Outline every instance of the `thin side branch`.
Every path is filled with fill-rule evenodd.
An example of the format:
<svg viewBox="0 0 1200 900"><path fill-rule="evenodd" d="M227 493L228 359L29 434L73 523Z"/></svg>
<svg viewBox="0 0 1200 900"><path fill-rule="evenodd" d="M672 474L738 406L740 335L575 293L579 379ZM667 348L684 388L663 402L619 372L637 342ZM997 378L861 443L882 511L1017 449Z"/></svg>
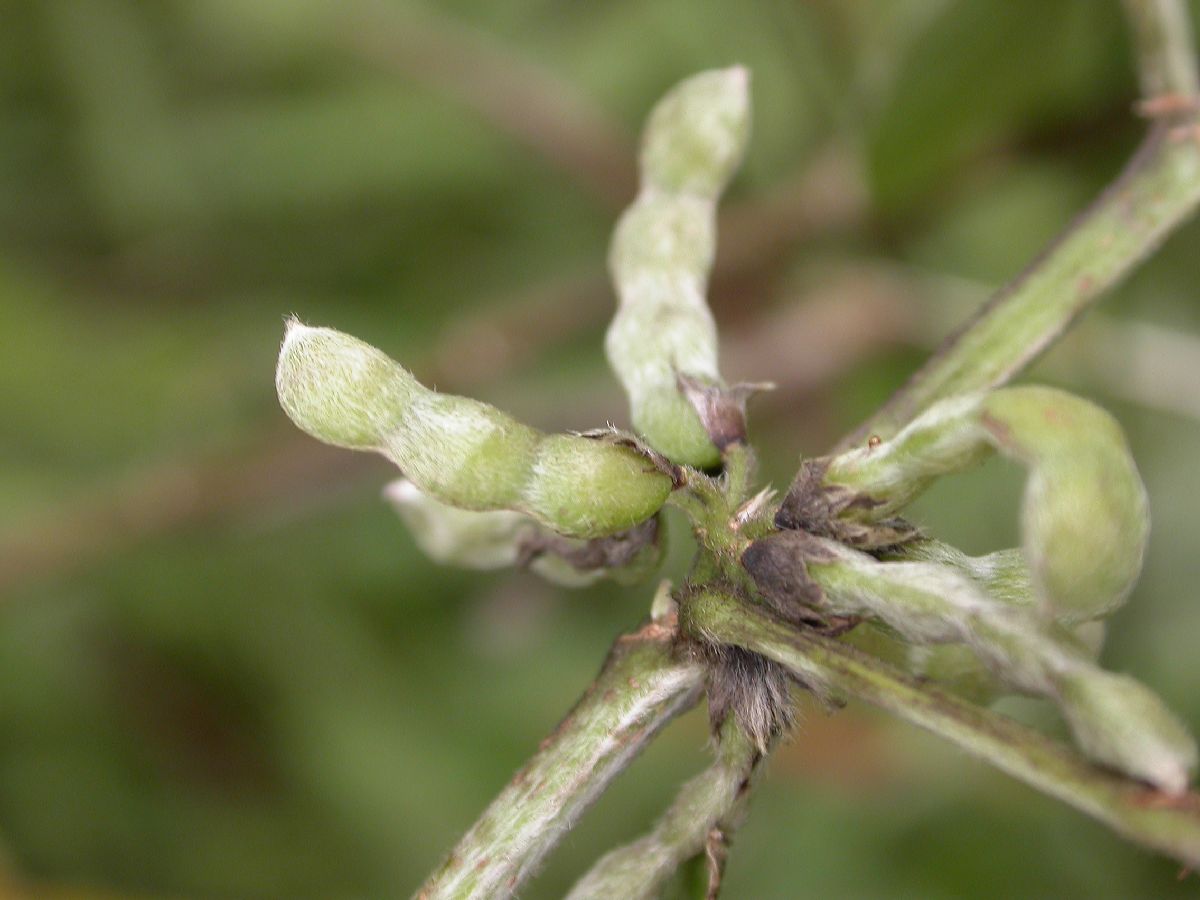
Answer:
<svg viewBox="0 0 1200 900"><path fill-rule="evenodd" d="M1152 94L1145 99L1149 113L1160 118L1117 180L1104 191L1037 260L985 304L975 317L944 343L888 402L838 445L839 450L859 443L871 432L887 438L931 404L948 396L993 388L1008 382L1061 336L1071 323L1159 246L1200 205L1200 138L1197 133L1196 78L1190 25L1180 0L1126 0L1137 37L1136 44L1143 83ZM1153 102L1167 95L1177 99L1159 112Z"/></svg>
<svg viewBox="0 0 1200 900"><path fill-rule="evenodd" d="M829 638L779 622L762 611L716 594L694 595L685 610L688 626L712 638L757 652L786 666L797 678L813 687L857 697L938 735L1019 780L1101 822L1129 840L1173 857L1188 867L1200 867L1200 794L1193 792L1173 797L1092 765L1066 747L1021 724L929 686L879 660Z"/></svg>
<svg viewBox="0 0 1200 900"><path fill-rule="evenodd" d="M1194 99L1200 91L1195 54L1192 44L1192 33L1185 5L1181 0L1124 0L1124 5L1134 38L1139 77L1144 100L1149 103L1158 98L1179 98L1186 103L1188 98Z"/></svg>
<svg viewBox="0 0 1200 900"><path fill-rule="evenodd" d="M671 719L697 702L703 682L703 668L695 662L676 659L672 651L675 632L671 619L649 622L637 632L618 638L602 670L575 707L542 744L537 754L516 774L416 895L419 900L457 900L511 897L536 870L541 860L567 833L576 820Z"/></svg>
<svg viewBox="0 0 1200 900"><path fill-rule="evenodd" d="M617 897L632 900L646 900L657 896L666 882L683 863L702 853L709 853L709 896L716 896L723 867L723 848L730 830L734 828L763 756L730 716L723 729L715 763L682 787L673 803L649 834L603 856L569 893L568 900L606 900Z"/></svg>

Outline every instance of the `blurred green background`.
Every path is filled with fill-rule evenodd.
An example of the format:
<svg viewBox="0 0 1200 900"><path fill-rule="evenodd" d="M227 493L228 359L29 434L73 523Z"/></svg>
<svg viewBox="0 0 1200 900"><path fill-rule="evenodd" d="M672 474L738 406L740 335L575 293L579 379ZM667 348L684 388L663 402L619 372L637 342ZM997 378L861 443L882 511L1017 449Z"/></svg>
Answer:
<svg viewBox="0 0 1200 900"><path fill-rule="evenodd" d="M646 614L652 589L560 591L523 574L484 575L439 569L424 561L378 494L392 472L382 461L322 447L293 429L275 404L271 372L285 314L351 331L407 362L424 381L489 400L544 428L583 428L627 420L599 344L612 301L602 268L610 227L632 195L635 135L648 108L675 81L699 69L744 62L754 74L755 129L748 159L726 202L714 297L728 376L779 382L751 411L767 478L782 487L802 454L820 453L875 406L994 288L1013 276L1117 171L1143 133L1123 20L1117 0L748 0L734 5L655 0L584 3L467 0L414 6L378 0L0 0L0 854L2 890L48 897L405 897L562 715L596 671L612 638ZM1198 881L921 733L856 706L833 717L810 705L795 739L776 755L730 858L726 897L1194 897ZM1112 628L1105 664L1141 677L1200 731L1196 460L1200 459L1200 226L1189 225L1045 360L1033 376L1094 397L1123 421L1150 489L1155 526L1144 578ZM704 757L705 721L698 711L673 726L570 835L525 896L555 898L601 852L644 829ZM1021 473L1000 463L941 484L920 505L918 520L972 552L1014 544ZM1003 709L1062 733L1040 704L1007 702ZM676 521L669 575L683 572L690 539Z"/></svg>

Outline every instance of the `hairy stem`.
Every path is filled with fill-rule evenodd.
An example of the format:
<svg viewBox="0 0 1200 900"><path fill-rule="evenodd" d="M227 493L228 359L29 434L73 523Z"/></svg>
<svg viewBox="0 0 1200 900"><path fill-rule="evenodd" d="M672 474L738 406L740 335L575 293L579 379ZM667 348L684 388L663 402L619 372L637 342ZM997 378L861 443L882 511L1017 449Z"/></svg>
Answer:
<svg viewBox="0 0 1200 900"><path fill-rule="evenodd" d="M675 630L670 619L649 622L638 631L618 638L602 670L575 707L542 744L537 754L516 774L416 895L419 900L511 897L536 870L542 858L563 838L581 814L674 716L695 704L700 694L704 670L694 662L676 660L672 651Z"/></svg>
<svg viewBox="0 0 1200 900"><path fill-rule="evenodd" d="M799 679L817 689L855 696L947 739L964 750L1042 792L1102 822L1127 839L1170 856L1191 867L1200 866L1200 795L1192 792L1172 797L1094 766L1064 746L1004 716L989 711L931 687L858 650L812 632L788 626L765 613L717 594L693 594L682 614L688 627L713 639L750 649L784 665Z"/></svg>
<svg viewBox="0 0 1200 900"><path fill-rule="evenodd" d="M665 883L682 864L702 853L708 856L708 896L715 896L720 883L724 844L736 821L762 757L753 742L737 726L734 717L730 717L723 728L714 764L682 787L676 799L649 834L606 855L574 886L567 900L600 900L617 897L633 900L656 897Z"/></svg>
<svg viewBox="0 0 1200 900"><path fill-rule="evenodd" d="M1127 0L1144 88L1154 95L1164 91L1181 93L1183 105L1170 105L1117 179L1024 272L993 296L961 330L950 336L896 394L838 446L840 450L859 443L871 432L887 438L936 401L954 395L993 388L1008 382L1053 343L1073 321L1158 247L1165 237L1189 217L1200 202L1200 143L1194 129L1196 79L1190 27L1184 6L1177 0Z"/></svg>

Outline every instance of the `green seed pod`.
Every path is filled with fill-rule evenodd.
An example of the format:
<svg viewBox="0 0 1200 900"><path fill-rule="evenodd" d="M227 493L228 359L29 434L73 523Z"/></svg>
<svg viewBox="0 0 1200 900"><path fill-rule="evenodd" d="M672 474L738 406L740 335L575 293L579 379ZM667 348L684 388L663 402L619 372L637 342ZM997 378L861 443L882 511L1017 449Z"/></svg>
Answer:
<svg viewBox="0 0 1200 900"><path fill-rule="evenodd" d="M402 418L398 418L379 444L380 451L399 466L411 480L432 496L466 509L521 508L523 493L529 481L530 466L543 435L511 418L496 408L469 398L441 394L423 389L413 397Z"/></svg>
<svg viewBox="0 0 1200 900"><path fill-rule="evenodd" d="M858 448L830 459L824 484L841 492L841 517L868 522L894 514L940 475L968 468L996 450L1030 468L1022 509L1023 547L1044 612L1068 624L1108 615L1122 604L1140 571L1150 525L1146 495L1129 448L1117 422L1099 407L1064 392L1044 387L1022 386L950 399L934 405L889 441Z"/></svg>
<svg viewBox="0 0 1200 900"><path fill-rule="evenodd" d="M929 538L920 538L903 544L881 554L880 558L889 561L919 561L937 563L948 566L971 579L993 599L1003 604L1016 607L1035 608L1037 600L1028 565L1022 551L1016 548L1002 550L976 557L970 556L952 545Z"/></svg>
<svg viewBox="0 0 1200 900"><path fill-rule="evenodd" d="M620 532L648 519L662 506L674 483L638 451L621 444L571 435L547 436L478 401L431 391L378 349L333 329L311 328L291 320L282 346L275 380L282 407L301 429L329 444L379 452L397 464L423 492L451 506L473 510L507 509L525 513L552 530L572 537L595 538Z"/></svg>
<svg viewBox="0 0 1200 900"><path fill-rule="evenodd" d="M610 248L609 265L619 298L618 310L606 336L606 351L611 365L629 396L633 426L653 447L675 462L704 468L719 463L720 455L698 414L679 386L680 375L700 384L719 385L716 326L704 296L715 251L717 199L744 153L749 121L748 73L736 67L694 75L674 88L652 111L644 131L641 158L642 185L638 196L619 221Z"/></svg>
<svg viewBox="0 0 1200 900"><path fill-rule="evenodd" d="M425 389L406 371L378 349L333 329L309 328L293 318L288 321L276 371L277 394L282 408L300 429L324 442L351 449L376 450L416 396Z"/></svg>
<svg viewBox="0 0 1200 900"><path fill-rule="evenodd" d="M970 644L960 643L925 645L897 643L903 648L905 659L901 664L909 671L975 703L987 705L1012 692L990 667L981 660L978 652ZM1076 626L1072 632L1063 631L1059 635L1060 641L1077 649L1084 659L1096 664L1106 635L1104 622L1092 621Z"/></svg>
<svg viewBox="0 0 1200 900"><path fill-rule="evenodd" d="M971 647L965 644L954 643L933 645L908 645L907 650L907 669L915 675L935 683L941 688L977 704L990 705L1007 692L992 672L984 665Z"/></svg>
<svg viewBox="0 0 1200 900"><path fill-rule="evenodd" d="M743 66L735 66L726 69L705 71L685 79L660 100L649 116L643 134L640 162L644 182L664 192L714 197L721 192L741 160L749 132L749 73Z"/></svg>
<svg viewBox="0 0 1200 900"><path fill-rule="evenodd" d="M808 574L823 591L822 610L844 616L867 616L882 622L908 642L918 645L966 645L997 681L1009 689L1049 699L1059 706L1080 748L1092 759L1149 782L1168 792L1184 790L1196 766L1197 746L1184 727L1151 691L1129 678L1105 672L1094 663L1096 634L1072 634L1023 605L1004 604L987 595L971 577L948 565L926 562L884 562L831 541L811 538L812 553L806 563ZM988 685L963 680L971 671L962 667L961 651L934 647L927 659L910 656L909 662L933 667L934 676L950 678L952 686L977 690Z"/></svg>
<svg viewBox="0 0 1200 900"><path fill-rule="evenodd" d="M384 496L410 531L416 543L427 556L437 563L471 569L488 570L515 566L519 558L521 537L539 526L528 516L511 510L474 511L461 509L441 502L423 492L406 477L390 482L384 490Z"/></svg>
<svg viewBox="0 0 1200 900"><path fill-rule="evenodd" d="M1038 602L1028 565L1021 549L1007 549L977 557L969 556L951 545L927 538L908 542L884 554L882 558L889 561L917 561L937 563L951 568L972 580L990 599L1003 605L1025 610L1035 609ZM904 653L903 666L913 673L936 682L942 687L977 703L990 703L1009 692L973 649L965 644L909 645L894 642L904 650L893 652L888 659ZM1105 636L1105 624L1101 621L1088 621L1060 631L1060 639L1074 644L1084 657L1093 663L1098 660Z"/></svg>
<svg viewBox="0 0 1200 900"><path fill-rule="evenodd" d="M1024 462L1031 470L1022 508L1023 543L1039 592L1050 612L1062 621L1079 621L1108 615L1123 603L1139 575L1149 534L1148 500L1129 447L1117 422L1103 409L1060 391L1032 387L992 392L985 400L979 420L1000 452Z"/></svg>
<svg viewBox="0 0 1200 900"><path fill-rule="evenodd" d="M1081 748L1091 759L1144 780L1171 794L1181 794L1186 791L1197 766L1197 747L1191 736L1157 696L1143 685L1126 676L1096 670L1085 673L1074 669L1060 676L1061 707Z"/></svg>
<svg viewBox="0 0 1200 900"><path fill-rule="evenodd" d="M439 564L483 570L525 566L545 579L565 587L584 587L608 577L622 584L634 584L650 576L662 560L664 542L661 523L651 519L646 529L639 527L616 537L584 540L563 537L539 525L530 515L509 510L474 511L453 507L431 497L405 477L389 483L383 494L409 529L422 552Z"/></svg>

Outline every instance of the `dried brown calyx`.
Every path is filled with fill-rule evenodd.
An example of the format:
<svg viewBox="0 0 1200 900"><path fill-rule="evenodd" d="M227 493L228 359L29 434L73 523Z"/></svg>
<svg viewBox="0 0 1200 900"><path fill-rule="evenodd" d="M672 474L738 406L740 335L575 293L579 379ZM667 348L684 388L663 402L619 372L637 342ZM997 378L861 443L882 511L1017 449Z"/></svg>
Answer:
<svg viewBox="0 0 1200 900"><path fill-rule="evenodd" d="M774 518L778 528L829 538L862 550L875 551L895 546L922 536L917 528L899 516L877 521L864 521L845 515L856 510L868 510L880 504L874 498L840 485L824 483L830 459L823 457L804 460Z"/></svg>
<svg viewBox="0 0 1200 900"><path fill-rule="evenodd" d="M728 447L746 441L746 402L756 393L774 389L774 384L768 382L758 383L741 383L729 386L712 383L680 373L677 377L677 386L695 410L705 430L715 446L723 453Z"/></svg>

